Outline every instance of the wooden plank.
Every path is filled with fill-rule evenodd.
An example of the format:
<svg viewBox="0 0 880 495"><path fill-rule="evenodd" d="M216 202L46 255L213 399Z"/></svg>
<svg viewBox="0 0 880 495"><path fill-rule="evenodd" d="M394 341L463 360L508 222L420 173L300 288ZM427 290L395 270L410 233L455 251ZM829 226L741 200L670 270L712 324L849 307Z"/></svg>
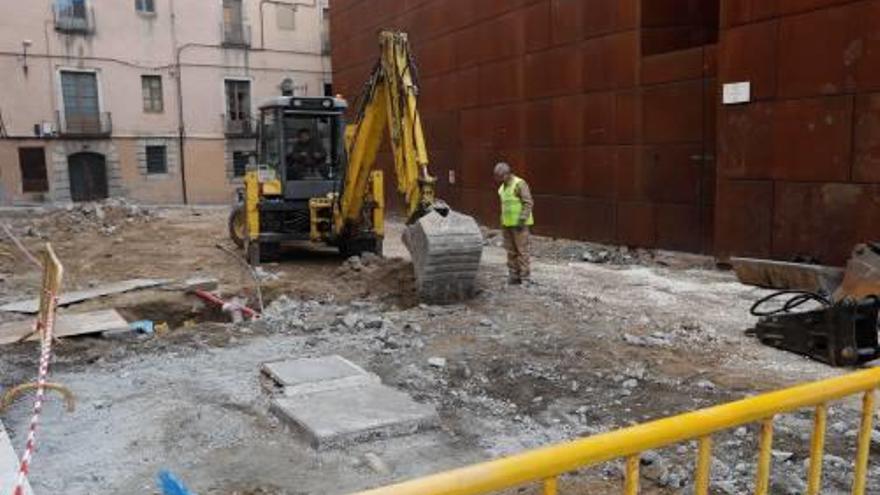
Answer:
<svg viewBox="0 0 880 495"><path fill-rule="evenodd" d="M64 306L100 297L118 294L135 290L161 286L170 282L166 279L133 279L109 284L90 289L60 294L58 306ZM39 310L40 298L34 298L34 299L19 301L0 306L0 311L32 314L36 314Z"/></svg>
<svg viewBox="0 0 880 495"><path fill-rule="evenodd" d="M19 469L19 459L14 450L8 435L5 430L1 421L0 423L0 493L11 493L15 483ZM32 495L32 491L30 485L26 482L24 488L25 495Z"/></svg>
<svg viewBox="0 0 880 495"><path fill-rule="evenodd" d="M58 314L53 334L58 338L123 329L128 328L128 322L115 310L110 309L84 313L68 313ZM0 325L0 346L17 342L33 331L33 320L24 320ZM39 340L39 335L32 335L29 340Z"/></svg>
<svg viewBox="0 0 880 495"><path fill-rule="evenodd" d="M802 290L830 294L839 286L843 278L844 272L841 268L818 265L749 258L731 258L731 263L741 283L772 289L789 290Z"/></svg>

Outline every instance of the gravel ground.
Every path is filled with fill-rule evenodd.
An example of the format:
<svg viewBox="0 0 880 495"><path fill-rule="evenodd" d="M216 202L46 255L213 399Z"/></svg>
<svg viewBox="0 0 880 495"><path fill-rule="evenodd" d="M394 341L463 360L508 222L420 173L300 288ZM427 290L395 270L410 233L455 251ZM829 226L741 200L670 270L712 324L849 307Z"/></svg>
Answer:
<svg viewBox="0 0 880 495"><path fill-rule="evenodd" d="M764 291L739 284L731 273L715 270L709 259L665 253L623 251L585 243L536 238L535 287L506 287L503 251L490 238L475 300L444 307L417 305L405 252L398 240L401 225L392 223L385 250L390 259L343 260L327 252L292 251L290 260L266 267L266 295L272 302L263 321L233 325L183 295L146 291L89 303L78 308L121 307L126 316L169 321L173 330L161 336L128 339L84 338L65 340L58 350L52 379L71 387L78 399L77 411L66 414L54 399L46 408L32 480L36 493L95 494L155 493L154 478L159 469L170 468L201 494L341 494L720 403L806 380L825 378L845 372L760 345L742 334L753 322L747 309ZM267 360L339 354L382 376L383 381L439 408L444 427L436 431L316 453L268 413L268 398L260 384L259 365ZM252 297L249 282L235 263L212 246L223 241L224 211L180 209L141 214L106 234L104 223L86 224L77 232L20 216L10 220L19 234L35 223L41 232L24 237L32 248L47 239L59 246L74 287L120 278L123 273L162 277L196 273L218 276L223 294ZM802 493L812 415L807 411L778 417L774 457L774 494ZM714 493L750 493L754 470L756 429L752 426L718 435L713 464ZM830 412L825 493L846 493L851 474L858 400L837 403ZM647 454L642 463L647 493L687 493L691 484L695 445L682 445ZM36 347L26 344L5 347L0 355L0 387L9 387L34 376ZM566 493L603 493L620 484L621 463L609 463L565 478ZM0 257L2 293L11 297L32 288L37 276ZM23 443L28 417L29 401L20 401L1 417L17 446ZM120 252L120 238L138 248ZM177 247L174 258L163 254L172 241ZM872 486L878 486L880 471L872 469Z"/></svg>

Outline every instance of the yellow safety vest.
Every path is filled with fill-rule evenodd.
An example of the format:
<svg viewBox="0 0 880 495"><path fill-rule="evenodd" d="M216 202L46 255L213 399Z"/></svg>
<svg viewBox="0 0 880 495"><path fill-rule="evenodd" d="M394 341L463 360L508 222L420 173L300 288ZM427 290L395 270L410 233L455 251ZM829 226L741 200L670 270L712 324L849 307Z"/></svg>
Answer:
<svg viewBox="0 0 880 495"><path fill-rule="evenodd" d="M517 194L517 188L524 180L514 175L509 186L505 183L500 186L498 191L501 203L501 225L504 227L516 227L520 225L520 217L522 212L523 206L521 199ZM534 220L533 215L530 215L525 225L530 226L534 225Z"/></svg>

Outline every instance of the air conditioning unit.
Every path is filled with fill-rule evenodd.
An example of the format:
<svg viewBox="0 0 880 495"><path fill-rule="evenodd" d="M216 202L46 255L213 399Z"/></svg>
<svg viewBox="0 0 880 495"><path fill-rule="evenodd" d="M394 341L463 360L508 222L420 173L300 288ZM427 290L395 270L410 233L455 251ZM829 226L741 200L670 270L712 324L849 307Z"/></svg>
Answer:
<svg viewBox="0 0 880 495"><path fill-rule="evenodd" d="M46 136L57 136L57 131L56 126L54 122L42 122L41 126L43 135Z"/></svg>
<svg viewBox="0 0 880 495"><path fill-rule="evenodd" d="M34 133L36 137L43 138L56 136L57 132L55 124L52 122L42 122L34 125Z"/></svg>

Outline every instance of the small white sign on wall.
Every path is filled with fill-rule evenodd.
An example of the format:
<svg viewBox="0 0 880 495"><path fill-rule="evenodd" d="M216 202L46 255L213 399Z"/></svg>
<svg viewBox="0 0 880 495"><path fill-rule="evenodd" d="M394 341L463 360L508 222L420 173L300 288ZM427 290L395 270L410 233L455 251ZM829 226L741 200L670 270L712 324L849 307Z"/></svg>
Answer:
<svg viewBox="0 0 880 495"><path fill-rule="evenodd" d="M750 82L744 82L728 83L723 85L723 104L728 105L747 103L751 101L751 91Z"/></svg>
<svg viewBox="0 0 880 495"><path fill-rule="evenodd" d="M448 180L449 184L453 185L456 183L456 179L455 170L449 170L448 173Z"/></svg>

